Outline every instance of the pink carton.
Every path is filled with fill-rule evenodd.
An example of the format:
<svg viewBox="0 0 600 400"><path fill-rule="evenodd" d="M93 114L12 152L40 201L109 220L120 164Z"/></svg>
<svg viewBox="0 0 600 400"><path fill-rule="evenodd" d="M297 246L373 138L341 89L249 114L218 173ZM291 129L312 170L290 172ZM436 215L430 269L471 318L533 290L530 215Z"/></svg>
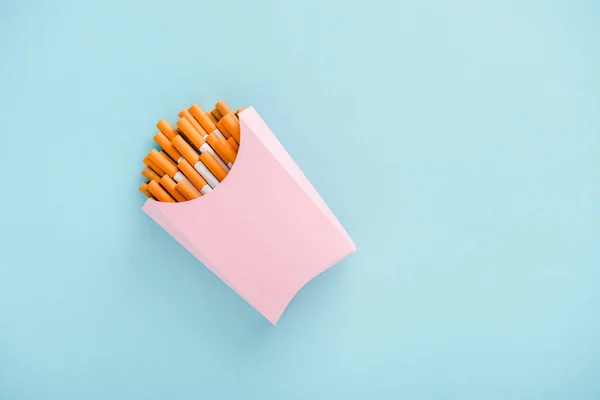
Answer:
<svg viewBox="0 0 600 400"><path fill-rule="evenodd" d="M227 178L210 193L198 199L182 203L165 203L149 200L143 205L143 210L199 260L273 324L277 322L293 297L311 279L356 250L355 244L311 184L256 111L251 107L240 113L241 141L237 159Z"/></svg>

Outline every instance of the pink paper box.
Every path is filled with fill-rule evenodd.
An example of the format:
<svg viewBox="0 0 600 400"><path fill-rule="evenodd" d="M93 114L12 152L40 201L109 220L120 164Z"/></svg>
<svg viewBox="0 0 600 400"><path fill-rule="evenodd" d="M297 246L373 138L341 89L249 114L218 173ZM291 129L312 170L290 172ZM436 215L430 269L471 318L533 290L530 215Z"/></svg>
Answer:
<svg viewBox="0 0 600 400"><path fill-rule="evenodd" d="M273 324L277 322L293 297L311 279L356 250L355 244L308 180L252 106L240 113L241 141L237 159L227 178L210 193L197 199L181 203L164 203L148 199L142 209L199 260Z"/></svg>

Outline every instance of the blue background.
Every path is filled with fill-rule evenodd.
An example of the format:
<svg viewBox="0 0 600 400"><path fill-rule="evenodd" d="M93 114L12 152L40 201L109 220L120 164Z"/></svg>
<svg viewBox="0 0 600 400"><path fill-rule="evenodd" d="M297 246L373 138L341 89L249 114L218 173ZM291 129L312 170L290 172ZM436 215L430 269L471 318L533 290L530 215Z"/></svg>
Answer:
<svg viewBox="0 0 600 400"><path fill-rule="evenodd" d="M329 1L244 1L237 2L153 1L10 1L0 4L1 229L0 236L0 399L599 399L600 392L600 4L596 1ZM178 111L196 101L206 108L222 97L234 107L255 106L361 248L357 252L310 283L295 297L276 329L208 271L141 211L141 160L151 146L157 120L166 116L174 123Z"/></svg>

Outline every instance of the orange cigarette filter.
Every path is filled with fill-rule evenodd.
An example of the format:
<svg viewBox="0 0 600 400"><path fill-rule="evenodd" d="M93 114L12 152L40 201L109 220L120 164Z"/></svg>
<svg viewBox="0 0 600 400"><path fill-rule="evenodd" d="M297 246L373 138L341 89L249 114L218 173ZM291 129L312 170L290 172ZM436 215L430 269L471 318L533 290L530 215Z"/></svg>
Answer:
<svg viewBox="0 0 600 400"><path fill-rule="evenodd" d="M216 109L211 110L211 114L217 119L217 121L221 119L223 115L215 108Z"/></svg>
<svg viewBox="0 0 600 400"><path fill-rule="evenodd" d="M211 120L215 125L218 121L210 111L206 111L205 113L210 120Z"/></svg>
<svg viewBox="0 0 600 400"><path fill-rule="evenodd" d="M206 152L200 155L200 159L212 173L220 182L227 176L227 172L223 168L210 153Z"/></svg>
<svg viewBox="0 0 600 400"><path fill-rule="evenodd" d="M155 180L160 180L161 176L159 175L155 172L149 167L146 167L142 172L142 176L144 176L148 181Z"/></svg>
<svg viewBox="0 0 600 400"><path fill-rule="evenodd" d="M178 164L180 169L183 173L195 187L196 189L200 190L208 183L204 179L194 168L187 160L183 160Z"/></svg>
<svg viewBox="0 0 600 400"><path fill-rule="evenodd" d="M173 144L177 149L183 156L185 160L194 165L198 162L199 156L197 152L178 134L173 140Z"/></svg>
<svg viewBox="0 0 600 400"><path fill-rule="evenodd" d="M235 112L235 114L236 116L245 109L243 108L238 108Z"/></svg>
<svg viewBox="0 0 600 400"><path fill-rule="evenodd" d="M205 142L201 134L196 131L188 120L184 118L177 121L177 125L188 140L197 148L201 147Z"/></svg>
<svg viewBox="0 0 600 400"><path fill-rule="evenodd" d="M155 164L167 174L171 177L174 177L178 170L177 166L172 164L166 157L164 154L159 153L156 149L152 149L148 156Z"/></svg>
<svg viewBox="0 0 600 400"><path fill-rule="evenodd" d="M160 176L163 176L165 173L165 171L158 166L153 160L151 160L149 156L148 156L144 158L143 163L153 170L154 172Z"/></svg>
<svg viewBox="0 0 600 400"><path fill-rule="evenodd" d="M222 120L221 119L218 123L217 121L217 127L226 139L227 139L233 136L229 133L229 132L226 127L222 122Z"/></svg>
<svg viewBox="0 0 600 400"><path fill-rule="evenodd" d="M159 130L170 139L172 140L173 137L178 134L175 128L173 128L165 119L161 119L156 125Z"/></svg>
<svg viewBox="0 0 600 400"><path fill-rule="evenodd" d="M175 201L156 181L152 181L147 185L148 189L159 201L164 202L175 202Z"/></svg>
<svg viewBox="0 0 600 400"><path fill-rule="evenodd" d="M210 118L208 116L201 107L197 104L193 104L189 109L190 114L194 117L207 133L212 133L216 128L216 123Z"/></svg>
<svg viewBox="0 0 600 400"><path fill-rule="evenodd" d="M208 137L207 141L211 147L212 147L222 160L227 163L233 163L235 160L236 154L226 140L220 141L218 136L212 132Z"/></svg>
<svg viewBox="0 0 600 400"><path fill-rule="evenodd" d="M229 106L228 106L224 100L220 100L219 102L215 104L215 107L222 116L232 112L232 111Z"/></svg>
<svg viewBox="0 0 600 400"><path fill-rule="evenodd" d="M188 200L192 200L197 198L201 196L185 181L182 181L178 183L177 183L175 187L177 191L178 191Z"/></svg>
<svg viewBox="0 0 600 400"><path fill-rule="evenodd" d="M227 142L233 149L236 153L236 155L239 150L239 145L232 136L226 140Z"/></svg>
<svg viewBox="0 0 600 400"><path fill-rule="evenodd" d="M217 127L221 132L226 139L230 138L232 136L230 132L228 130L222 119L217 122Z"/></svg>
<svg viewBox="0 0 600 400"><path fill-rule="evenodd" d="M223 160L227 163L234 163L236 158L237 154L225 139L220 138L215 135L213 138L209 137L212 143L210 143L211 146Z"/></svg>
<svg viewBox="0 0 600 400"><path fill-rule="evenodd" d="M170 156L173 160L178 161L181 155L173 145L168 137L164 133L160 132L154 136L154 141Z"/></svg>
<svg viewBox="0 0 600 400"><path fill-rule="evenodd" d="M229 132L230 136L234 138L239 144L240 140L240 126L239 122L235 117L233 113L229 113L224 115L217 125L221 131L221 127L223 127Z"/></svg>
<svg viewBox="0 0 600 400"><path fill-rule="evenodd" d="M160 150L159 153L163 155L171 164L176 165L176 163L164 150Z"/></svg>
<svg viewBox="0 0 600 400"><path fill-rule="evenodd" d="M176 188L176 182L171 178L167 175L164 175L159 181L160 185L165 188L168 193L178 202L182 202L187 200L186 199Z"/></svg>
<svg viewBox="0 0 600 400"><path fill-rule="evenodd" d="M152 194L149 192L147 183L143 182L139 188L139 191L145 195L149 197L152 197Z"/></svg>
<svg viewBox="0 0 600 400"><path fill-rule="evenodd" d="M193 116L190 112L189 110L185 109L179 113L179 118L188 120L195 130L203 137L208 134L207 133L207 132L201 125Z"/></svg>

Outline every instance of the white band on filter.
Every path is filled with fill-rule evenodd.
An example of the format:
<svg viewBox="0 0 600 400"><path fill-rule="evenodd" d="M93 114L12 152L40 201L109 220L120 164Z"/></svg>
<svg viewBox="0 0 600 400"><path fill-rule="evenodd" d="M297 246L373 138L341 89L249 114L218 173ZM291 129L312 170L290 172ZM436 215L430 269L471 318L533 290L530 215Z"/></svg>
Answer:
<svg viewBox="0 0 600 400"><path fill-rule="evenodd" d="M226 139L223 134L222 134L218 128L217 128L211 133L213 133L220 138L222 138Z"/></svg>
<svg viewBox="0 0 600 400"><path fill-rule="evenodd" d="M178 171L174 176L173 179L178 183L182 181L184 181L189 184L189 185L197 194L201 194L201 192L197 189L195 187L182 173L183 172Z"/></svg>
<svg viewBox="0 0 600 400"><path fill-rule="evenodd" d="M205 142L199 149L201 153L207 152L212 155L220 166L227 172L229 172L229 168L215 152L209 144Z"/></svg>
<svg viewBox="0 0 600 400"><path fill-rule="evenodd" d="M232 168L233 164L230 162L227 164L229 168Z"/></svg>
<svg viewBox="0 0 600 400"><path fill-rule="evenodd" d="M184 160L184 157L182 156L181 155L177 161L177 163L179 163Z"/></svg>
<svg viewBox="0 0 600 400"><path fill-rule="evenodd" d="M213 190L208 184L202 187L201 192L204 196L205 195Z"/></svg>
<svg viewBox="0 0 600 400"><path fill-rule="evenodd" d="M201 161L198 161L194 166L194 167L199 173L207 182L211 187L211 188L215 188L219 183L218 179L215 177Z"/></svg>

